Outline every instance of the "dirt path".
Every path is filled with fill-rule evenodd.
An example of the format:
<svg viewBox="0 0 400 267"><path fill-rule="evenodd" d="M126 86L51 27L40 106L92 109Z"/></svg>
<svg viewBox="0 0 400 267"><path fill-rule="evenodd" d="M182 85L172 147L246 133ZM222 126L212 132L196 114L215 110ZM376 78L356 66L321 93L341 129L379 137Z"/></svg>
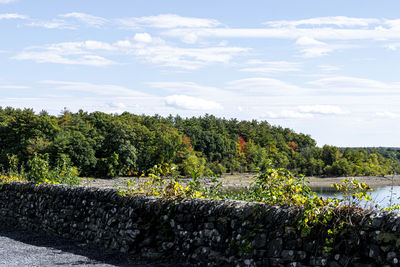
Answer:
<svg viewBox="0 0 400 267"><path fill-rule="evenodd" d="M118 189L126 186L127 181L132 178L120 177L121 178L106 179L82 178L82 186L88 186L106 188L114 188ZM366 183L372 188L395 185L396 186L400 186L400 174L395 176L384 176L386 177L371 176L353 177L358 181ZM253 180L254 174L248 173L243 174L226 174L221 178L223 182L224 186L231 187L238 187L249 186L252 180ZM309 177L310 184L308 185L313 188L314 187L330 187L334 183L341 183L341 179L346 179L346 177Z"/></svg>

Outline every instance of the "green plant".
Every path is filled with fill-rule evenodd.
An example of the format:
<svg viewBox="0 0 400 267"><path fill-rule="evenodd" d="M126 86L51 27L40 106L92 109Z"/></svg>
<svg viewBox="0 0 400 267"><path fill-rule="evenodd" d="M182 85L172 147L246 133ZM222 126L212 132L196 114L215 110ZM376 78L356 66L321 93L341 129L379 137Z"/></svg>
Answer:
<svg viewBox="0 0 400 267"><path fill-rule="evenodd" d="M3 184L13 182L19 181L22 182L26 182L26 179L22 177L18 176L4 175L0 175L0 184Z"/></svg>
<svg viewBox="0 0 400 267"><path fill-rule="evenodd" d="M48 156L47 154L43 155L38 155L40 154L35 153L33 157L28 162L28 171L27 176L28 180L36 182L44 182L44 180L49 178L50 167L48 161Z"/></svg>
<svg viewBox="0 0 400 267"><path fill-rule="evenodd" d="M61 154L59 159L57 159L56 165L50 172L50 180L53 181L64 184L75 185L81 184L80 183L78 177L79 172L78 172L77 168L73 166L70 159L67 155L63 154Z"/></svg>
<svg viewBox="0 0 400 267"><path fill-rule="evenodd" d="M9 163L9 167L8 174L11 176L18 176L19 174L19 167L18 169L19 164L19 160L17 156L13 154L14 155L7 154L7 156Z"/></svg>
<svg viewBox="0 0 400 267"><path fill-rule="evenodd" d="M207 185L202 188L199 188L199 192L200 191L209 198L214 198L218 199L222 193L222 189L223 185L221 180L219 180L219 176L212 171L210 170L208 170L208 175L207 175L210 180L210 184Z"/></svg>
<svg viewBox="0 0 400 267"><path fill-rule="evenodd" d="M40 155L35 153L33 157L28 162L28 169L27 176L28 180L35 182L42 183L62 183L66 184L75 185L79 184L78 171L76 167L73 167L71 162L68 156L64 155L60 155L60 157L57 161L55 167L51 169L49 163L48 154Z"/></svg>
<svg viewBox="0 0 400 267"><path fill-rule="evenodd" d="M345 207L360 208L362 201L370 202L371 198L369 194L373 189L369 187L366 183L362 183L352 178L349 179L343 179L341 184L333 184L332 186L337 190L341 192L343 196L343 200L340 200L341 204Z"/></svg>
<svg viewBox="0 0 400 267"><path fill-rule="evenodd" d="M159 174L171 173L171 171L166 169L167 165L161 166L156 165L149 170L149 178L142 178L143 180L136 178L130 179L127 183L125 188L118 189L119 194L125 196L131 196L135 194L140 194L163 197L168 198L186 198L201 197L205 195L194 187L196 186L190 185L186 186L180 183L174 179L168 180Z"/></svg>
<svg viewBox="0 0 400 267"><path fill-rule="evenodd" d="M199 174L194 172L191 181L186 185L175 180L169 180L159 175L160 166L154 166L148 177L143 182L137 179L133 179L128 182L127 186L119 191L122 195L142 194L170 198L232 198L240 200L253 201L275 204L297 206L299 211L296 221L297 228L303 236L308 236L315 228L325 241L321 248L323 252L330 252L334 247L336 237L349 229L355 226L351 219L352 212L357 211L362 211L360 207L361 202L371 200L368 194L371 190L367 184L359 182L353 179L344 180L342 184L338 184L332 185L345 194L345 198L342 200L335 198L326 198L320 197L313 193L308 185L308 179L301 175L295 176L289 171L285 169L277 169L269 168L262 172L257 173L254 178L254 181L248 189L242 192L234 194L224 191L222 183L212 171L208 173L211 183L205 186L201 186ZM252 249L251 244L244 242L239 247L241 252L246 253Z"/></svg>
<svg viewBox="0 0 400 267"><path fill-rule="evenodd" d="M307 185L307 181L305 177L301 175L296 177L289 171L282 168L276 169L268 168L266 171L257 173L254 181L251 186L251 195L249 196L252 201L257 201L278 204L287 204L303 206L307 199L312 196L312 191Z"/></svg>

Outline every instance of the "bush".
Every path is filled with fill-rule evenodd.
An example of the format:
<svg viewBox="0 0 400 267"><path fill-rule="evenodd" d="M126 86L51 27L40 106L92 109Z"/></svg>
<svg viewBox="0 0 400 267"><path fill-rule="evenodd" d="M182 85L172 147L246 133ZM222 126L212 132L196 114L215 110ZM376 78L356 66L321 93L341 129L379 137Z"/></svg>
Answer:
<svg viewBox="0 0 400 267"><path fill-rule="evenodd" d="M28 169L27 176L28 180L36 182L44 182L45 180L50 178L50 167L48 161L48 156L47 154L43 155L38 155L36 152L33 157L28 162Z"/></svg>
<svg viewBox="0 0 400 267"><path fill-rule="evenodd" d="M205 167L206 160L204 158L196 156L195 154L189 154L186 159L184 159L181 165L182 172L181 173L185 175L191 175L189 176L197 175L200 177L204 175Z"/></svg>
<svg viewBox="0 0 400 267"><path fill-rule="evenodd" d="M222 176L225 172L226 174L227 168L226 168L220 163L214 162L210 164L208 164L208 167L214 174L218 176Z"/></svg>
<svg viewBox="0 0 400 267"><path fill-rule="evenodd" d="M61 154L59 160L58 158L56 166L51 170L49 163L48 154L40 155L35 153L33 157L28 162L28 171L26 175L28 180L31 181L41 183L61 183L73 185L79 184L78 175L78 171L76 167L72 166L70 159L67 155Z"/></svg>

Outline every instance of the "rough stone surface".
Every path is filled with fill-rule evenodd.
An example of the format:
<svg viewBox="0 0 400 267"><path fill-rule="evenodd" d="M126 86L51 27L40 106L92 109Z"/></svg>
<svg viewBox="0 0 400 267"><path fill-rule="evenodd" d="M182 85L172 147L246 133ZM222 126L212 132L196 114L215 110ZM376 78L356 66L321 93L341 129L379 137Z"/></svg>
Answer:
<svg viewBox="0 0 400 267"><path fill-rule="evenodd" d="M118 195L116 190L56 185L40 185L17 183L12 183L0 186L0 224L16 226L22 229L53 235L103 247L107 250L152 260L162 259L211 266L398 266L400 254L400 216L393 213L372 213L361 216L355 214L351 219L353 226L346 225L327 248L327 228L316 228L307 236L303 236L297 228L296 220L299 210L293 207L275 206L259 203L249 203L240 201L189 199L178 200L139 196L125 197Z"/></svg>

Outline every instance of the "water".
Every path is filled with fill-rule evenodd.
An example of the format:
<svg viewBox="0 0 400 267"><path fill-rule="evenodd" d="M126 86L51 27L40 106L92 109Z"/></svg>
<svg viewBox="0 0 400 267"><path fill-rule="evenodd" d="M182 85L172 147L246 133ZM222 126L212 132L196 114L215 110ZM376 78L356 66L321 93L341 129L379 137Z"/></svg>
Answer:
<svg viewBox="0 0 400 267"><path fill-rule="evenodd" d="M371 196L371 203L367 203L363 202L360 206L365 207L375 206L377 203L380 207L385 208L389 207L391 204L395 204L400 205L400 186L387 186L381 187L376 188L368 194ZM341 199L344 197L340 193L336 191L331 187L324 188L323 186L319 188L313 188L313 191L317 193L317 195L325 197L335 197Z"/></svg>
<svg viewBox="0 0 400 267"><path fill-rule="evenodd" d="M366 208L375 208L378 204L378 208L386 208L394 204L400 205L400 186L387 186L383 187L379 187L375 188L372 192L368 192L371 197L371 201L367 202L363 201L361 204L361 207ZM311 188L318 196L334 198L342 199L343 197L340 192L336 191L336 189L332 187L313 187ZM248 188L240 187L235 187L231 188L225 188L225 193L228 193L229 197L227 198L234 198L248 191Z"/></svg>

